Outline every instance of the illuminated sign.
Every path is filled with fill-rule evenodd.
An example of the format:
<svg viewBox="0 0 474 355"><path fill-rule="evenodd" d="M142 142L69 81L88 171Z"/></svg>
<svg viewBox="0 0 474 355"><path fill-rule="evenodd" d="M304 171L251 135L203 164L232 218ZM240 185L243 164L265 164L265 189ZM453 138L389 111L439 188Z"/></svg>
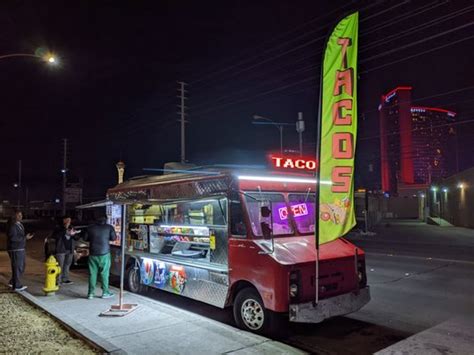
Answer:
<svg viewBox="0 0 474 355"><path fill-rule="evenodd" d="M411 107L411 109L410 109L412 113L415 112L425 113L427 111L432 111L444 113L451 117L455 117L457 113L440 108L430 107Z"/></svg>
<svg viewBox="0 0 474 355"><path fill-rule="evenodd" d="M316 167L317 167L317 163L315 159L299 157L289 157L275 156L271 156L272 163L275 168L284 169L289 169L304 170L315 171Z"/></svg>
<svg viewBox="0 0 474 355"><path fill-rule="evenodd" d="M300 204L299 204L291 206L291 210L292 210L294 217L299 217L308 215L308 209L306 204L304 203Z"/></svg>
<svg viewBox="0 0 474 355"><path fill-rule="evenodd" d="M294 217L308 216L308 209L307 204L303 203L301 204L297 204L290 207ZM285 207L283 207L278 209L280 219L285 221L288 217L288 209Z"/></svg>
<svg viewBox="0 0 474 355"><path fill-rule="evenodd" d="M393 92L389 95L385 97L385 102L388 103L391 99L392 98L396 95L396 92L395 91Z"/></svg>

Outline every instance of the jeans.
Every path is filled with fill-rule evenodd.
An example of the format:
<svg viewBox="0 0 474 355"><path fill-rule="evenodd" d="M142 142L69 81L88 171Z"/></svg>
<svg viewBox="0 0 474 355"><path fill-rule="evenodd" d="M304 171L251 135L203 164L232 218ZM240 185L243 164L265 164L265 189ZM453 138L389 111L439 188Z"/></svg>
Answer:
<svg viewBox="0 0 474 355"><path fill-rule="evenodd" d="M61 269L61 273L58 277L58 283L61 284L62 282L69 281L69 271L73 261L73 253L63 253L59 254L56 254L56 258L58 262Z"/></svg>
<svg viewBox="0 0 474 355"><path fill-rule="evenodd" d="M25 249L22 250L8 251L9 256L11 261L12 277L10 281L13 289L20 288L24 285L21 284L20 278L23 274L25 269Z"/></svg>
<svg viewBox="0 0 474 355"><path fill-rule="evenodd" d="M98 275L100 276L102 287L103 294L109 293L109 275L111 263L111 257L109 252L108 254L99 256L89 255L88 261L89 275L89 286L88 295L95 295L95 289L97 282Z"/></svg>

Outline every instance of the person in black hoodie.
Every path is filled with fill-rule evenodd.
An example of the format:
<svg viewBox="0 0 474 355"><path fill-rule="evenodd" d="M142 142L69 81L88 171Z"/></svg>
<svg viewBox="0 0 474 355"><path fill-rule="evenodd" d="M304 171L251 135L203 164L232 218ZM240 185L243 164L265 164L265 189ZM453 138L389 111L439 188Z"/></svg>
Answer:
<svg viewBox="0 0 474 355"><path fill-rule="evenodd" d="M73 261L74 253L74 240L76 239L75 235L80 232L74 229L71 225L71 218L65 215L62 219L62 225L59 225L53 232L52 236L55 242L55 255L61 269L61 273L58 277L58 284L70 284L74 283L69 279L69 271Z"/></svg>
<svg viewBox="0 0 474 355"><path fill-rule="evenodd" d="M25 268L25 256L26 240L33 238L33 234L25 234L25 229L22 223L23 216L21 211L16 211L14 216L10 220L7 227L7 250L11 261L12 277L10 282L11 288L17 291L24 291L27 287L22 285L20 279L24 272Z"/></svg>

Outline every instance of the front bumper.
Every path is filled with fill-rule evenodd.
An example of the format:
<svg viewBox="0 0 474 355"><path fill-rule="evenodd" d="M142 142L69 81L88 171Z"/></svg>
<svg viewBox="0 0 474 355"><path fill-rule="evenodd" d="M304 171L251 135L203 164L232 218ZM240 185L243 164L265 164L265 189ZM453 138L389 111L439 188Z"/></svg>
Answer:
<svg viewBox="0 0 474 355"><path fill-rule="evenodd" d="M298 304L291 304L289 308L289 320L293 322L312 323L318 323L324 320L332 317L339 316L354 312L360 309L370 301L370 292L368 286L356 292L353 292L321 300L315 306L313 302Z"/></svg>

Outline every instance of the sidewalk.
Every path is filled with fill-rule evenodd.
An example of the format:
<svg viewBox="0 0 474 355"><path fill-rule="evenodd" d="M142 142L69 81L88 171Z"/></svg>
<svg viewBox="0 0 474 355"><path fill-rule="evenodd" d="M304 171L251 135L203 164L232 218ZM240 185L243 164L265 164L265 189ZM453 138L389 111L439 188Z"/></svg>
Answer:
<svg viewBox="0 0 474 355"><path fill-rule="evenodd" d="M63 288L53 296L45 297L42 290L44 279L44 264L27 257L26 273L23 279L28 288L22 295L94 343L111 353L146 354L303 354L302 351L264 337L253 334L164 303L125 291L124 303L139 303L139 308L125 317L99 317L100 313L106 310L113 304L118 303L118 297L104 300L99 298L86 300L87 284L86 277L72 273L74 284ZM0 252L0 279L8 280L10 276L9 260L6 252ZM118 289L112 290L118 295Z"/></svg>
<svg viewBox="0 0 474 355"><path fill-rule="evenodd" d="M473 354L473 348L474 320L466 317L462 317L449 320L429 329L423 331L376 353L375 355L391 355L414 354L424 355L437 354Z"/></svg>

